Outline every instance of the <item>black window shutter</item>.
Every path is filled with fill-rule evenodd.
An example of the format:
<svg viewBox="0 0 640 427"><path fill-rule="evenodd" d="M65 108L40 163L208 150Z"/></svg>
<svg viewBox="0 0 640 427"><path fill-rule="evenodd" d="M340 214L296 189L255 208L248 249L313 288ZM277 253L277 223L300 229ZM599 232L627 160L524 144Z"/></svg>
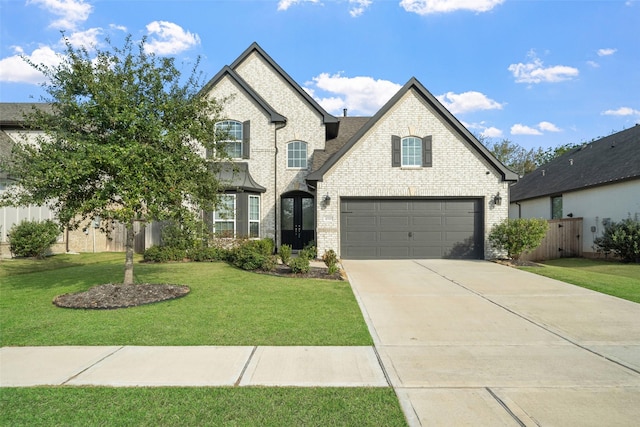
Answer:
<svg viewBox="0 0 640 427"><path fill-rule="evenodd" d="M430 135L422 138L422 167L432 167L432 136Z"/></svg>
<svg viewBox="0 0 640 427"><path fill-rule="evenodd" d="M243 137L242 158L245 159L249 159L250 157L250 121L247 121L243 122Z"/></svg>
<svg viewBox="0 0 640 427"><path fill-rule="evenodd" d="M393 135L391 136L392 146L392 167L400 167L401 165L401 139L399 136Z"/></svg>

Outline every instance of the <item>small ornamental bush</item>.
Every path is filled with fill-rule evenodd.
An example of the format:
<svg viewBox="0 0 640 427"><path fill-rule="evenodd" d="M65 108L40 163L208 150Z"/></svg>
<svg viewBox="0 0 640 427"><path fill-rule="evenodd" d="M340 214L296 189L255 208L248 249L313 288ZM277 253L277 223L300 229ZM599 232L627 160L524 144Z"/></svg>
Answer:
<svg viewBox="0 0 640 427"><path fill-rule="evenodd" d="M12 227L8 235L11 253L17 257L30 257L43 258L57 240L60 233L60 229L56 223L50 220L45 220L44 222L23 220L20 224L17 224Z"/></svg>
<svg viewBox="0 0 640 427"><path fill-rule="evenodd" d="M235 266L242 269L251 271L261 269L259 270L272 271L275 267L276 261L272 254L273 250L273 241L270 239L263 239L259 240L247 240L243 242L237 247L230 251L229 261Z"/></svg>
<svg viewBox="0 0 640 427"><path fill-rule="evenodd" d="M306 247L306 248L299 251L298 254L298 258L304 258L308 260L308 261L316 258L315 253L316 255L315 247Z"/></svg>
<svg viewBox="0 0 640 427"><path fill-rule="evenodd" d="M310 260L318 258L317 257L317 249L315 241L311 241L306 245L305 245L303 249L306 253L306 255Z"/></svg>
<svg viewBox="0 0 640 427"><path fill-rule="evenodd" d="M506 251L508 257L517 260L522 254L536 249L540 244L545 236L548 229L548 223L545 219L531 218L527 219L521 218L519 219L508 219L493 227L489 235L489 240L495 248L502 251Z"/></svg>
<svg viewBox="0 0 640 427"><path fill-rule="evenodd" d="M310 263L309 258L300 255L295 258L291 259L289 265L293 273L298 274L307 274L310 270ZM305 251L304 250L299 252L301 253Z"/></svg>
<svg viewBox="0 0 640 427"><path fill-rule="evenodd" d="M323 254L322 259L326 266L327 266L329 274L333 274L337 272L338 270L338 260L336 252L334 250L330 249Z"/></svg>
<svg viewBox="0 0 640 427"><path fill-rule="evenodd" d="M602 237L596 238L594 242L599 251L607 253L612 252L619 257L625 262L640 262L640 221L628 218L619 222L612 222L606 226Z"/></svg>
<svg viewBox="0 0 640 427"><path fill-rule="evenodd" d="M156 262L160 263L174 261L183 261L186 257L187 253L186 250L172 247L168 246L152 246L144 251L143 260L147 262Z"/></svg>
<svg viewBox="0 0 640 427"><path fill-rule="evenodd" d="M279 255L281 260L284 265L289 265L290 259L291 261L292 248L290 245L284 244L282 246L281 244L279 251Z"/></svg>

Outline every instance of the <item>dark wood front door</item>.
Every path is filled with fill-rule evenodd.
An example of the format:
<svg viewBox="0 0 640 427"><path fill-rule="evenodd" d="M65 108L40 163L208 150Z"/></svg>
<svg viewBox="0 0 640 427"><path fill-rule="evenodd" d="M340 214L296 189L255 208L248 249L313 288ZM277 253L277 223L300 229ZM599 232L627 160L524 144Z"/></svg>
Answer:
<svg viewBox="0 0 640 427"><path fill-rule="evenodd" d="M281 238L282 244L286 244L297 250L302 249L310 242L315 239L315 219L314 215L315 209L313 196L307 193L299 193L284 195L281 200L281 227L282 233Z"/></svg>

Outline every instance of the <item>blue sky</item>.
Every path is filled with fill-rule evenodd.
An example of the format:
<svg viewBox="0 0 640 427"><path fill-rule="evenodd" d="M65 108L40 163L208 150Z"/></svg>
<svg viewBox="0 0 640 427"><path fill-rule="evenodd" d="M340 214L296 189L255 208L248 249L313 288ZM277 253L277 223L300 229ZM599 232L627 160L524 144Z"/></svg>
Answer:
<svg viewBox="0 0 640 427"><path fill-rule="evenodd" d="M149 48L160 55L171 55L188 65L201 56L201 70L208 79L239 56L254 40L328 111L339 116L346 107L351 115L373 115L410 77L415 77L475 134L494 140L509 139L527 148L554 147L560 144L586 142L640 124L640 0L583 1L503 0L65 0L0 0L0 102L31 102L40 100L42 77L20 59L21 54L39 63L54 64L61 49L61 29L74 44L89 46L102 42L107 35L117 41L129 33L137 39L148 35Z"/></svg>

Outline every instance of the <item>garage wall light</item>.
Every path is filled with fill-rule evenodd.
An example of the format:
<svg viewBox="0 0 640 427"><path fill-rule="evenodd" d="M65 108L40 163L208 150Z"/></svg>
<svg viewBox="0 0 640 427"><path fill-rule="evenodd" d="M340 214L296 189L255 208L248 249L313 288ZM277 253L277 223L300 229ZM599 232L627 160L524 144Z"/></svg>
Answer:
<svg viewBox="0 0 640 427"><path fill-rule="evenodd" d="M498 192L494 197L493 201L496 206L500 206L502 202L502 199L499 192Z"/></svg>
<svg viewBox="0 0 640 427"><path fill-rule="evenodd" d="M329 205L331 201L331 197L328 195L330 194L326 194L323 199L323 201L325 205Z"/></svg>

